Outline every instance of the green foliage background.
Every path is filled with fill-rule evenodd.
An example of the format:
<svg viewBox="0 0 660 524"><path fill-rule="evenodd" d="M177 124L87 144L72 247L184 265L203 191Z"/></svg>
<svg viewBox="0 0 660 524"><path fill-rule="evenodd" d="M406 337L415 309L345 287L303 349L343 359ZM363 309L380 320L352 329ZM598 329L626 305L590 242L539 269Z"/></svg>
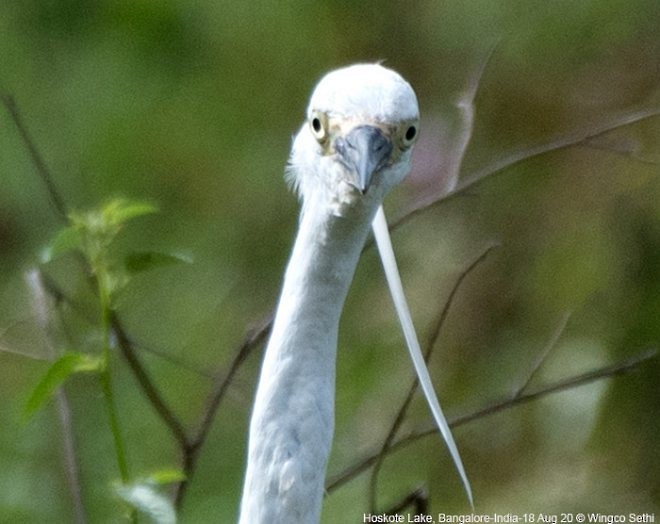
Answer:
<svg viewBox="0 0 660 524"><path fill-rule="evenodd" d="M263 2L112 0L4 0L0 5L0 90L12 94L69 207L86 209L116 195L156 202L162 211L127 227L118 250L157 250L191 255L195 263L165 267L135 278L118 299L118 310L156 381L187 425L194 425L212 382L208 375L226 368L247 330L271 311L296 227L297 203L281 177L292 135L301 123L309 92L324 71L353 62L382 60L402 73L417 90L424 118L414 173L386 204L391 218L438 185L444 145L459 121L454 103L485 52L498 41L476 98L477 117L463 172L469 172L519 150L585 129L636 108L660 106L660 3L656 0L559 1ZM660 327L660 119L656 117L603 136L594 145L573 147L526 161L479 185L468 197L455 199L408 222L393 236L402 274L422 340L460 271L491 241L502 243L461 288L432 361L432 373L447 413L460 414L511 394L524 379L565 312L573 312L566 329L535 381L538 385L616 361L659 343ZM658 359L634 374L569 391L462 427L455 434L474 488L478 512L653 512L660 506ZM7 112L0 113L0 522L69 522L72 515L61 462L59 430L54 409L41 410L28 425L20 423L24 402L48 364L45 337L37 328L23 276L61 225ZM334 473L380 444L413 375L373 250L362 259L342 321L339 355L336 436L329 470ZM181 522L231 522L236 515L244 460L246 430L260 353L256 351L240 372L216 418L181 516ZM82 375L69 381L85 501L92 522L115 522L119 507L108 486L118 476L96 381ZM382 473L379 499L384 507L420 484L429 488L432 512L467 512L459 482L440 440L431 437L389 459ZM178 464L177 448L123 364L115 372L120 416L134 475ZM359 522L367 506L365 475L325 499L324 523ZM47 270L94 315L94 298L74 257L61 257ZM88 317L68 310L56 342L61 349L82 350L99 344ZM429 418L423 400L417 399L405 428L416 428ZM154 355L153 349L185 362L188 368Z"/></svg>

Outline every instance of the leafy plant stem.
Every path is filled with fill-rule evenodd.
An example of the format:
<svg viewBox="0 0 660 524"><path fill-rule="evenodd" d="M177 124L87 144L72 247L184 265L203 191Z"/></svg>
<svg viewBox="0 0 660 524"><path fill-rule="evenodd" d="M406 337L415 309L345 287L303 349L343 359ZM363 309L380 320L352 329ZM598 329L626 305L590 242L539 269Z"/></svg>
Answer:
<svg viewBox="0 0 660 524"><path fill-rule="evenodd" d="M112 380L110 363L111 355L111 300L107 272L103 264L100 260L96 268L96 276L100 308L104 366L99 376L107 411L114 444L116 458L122 484L128 484L130 480L124 444L122 437L112 384ZM138 522L136 509L130 509L130 521L135 524Z"/></svg>

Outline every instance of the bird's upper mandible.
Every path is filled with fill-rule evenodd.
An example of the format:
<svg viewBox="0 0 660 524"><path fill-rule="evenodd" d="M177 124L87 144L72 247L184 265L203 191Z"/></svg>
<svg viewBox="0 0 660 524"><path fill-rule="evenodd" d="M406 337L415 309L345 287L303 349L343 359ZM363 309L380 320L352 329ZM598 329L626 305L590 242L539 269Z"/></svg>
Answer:
<svg viewBox="0 0 660 524"><path fill-rule="evenodd" d="M321 79L313 91L307 111L307 119L295 138L287 171L289 179L298 190L305 203L313 199L316 205L336 206L335 214L342 215L342 209L366 198L381 201L387 191L400 182L409 173L411 147L419 134L419 110L416 96L411 86L396 72L377 64L357 64L330 72Z"/></svg>

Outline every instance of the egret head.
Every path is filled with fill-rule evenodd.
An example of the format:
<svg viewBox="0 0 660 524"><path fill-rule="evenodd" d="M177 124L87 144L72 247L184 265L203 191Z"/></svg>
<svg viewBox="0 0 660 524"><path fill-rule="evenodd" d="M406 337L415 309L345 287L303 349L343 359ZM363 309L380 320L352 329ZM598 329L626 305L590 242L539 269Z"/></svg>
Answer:
<svg viewBox="0 0 660 524"><path fill-rule="evenodd" d="M378 64L358 64L330 72L320 80L313 93L308 108L306 121L295 138L288 168L289 179L298 190L304 201L321 197L333 207L335 214L341 215L344 208L366 200L380 202L387 191L400 182L409 172L411 149L419 133L419 111L416 96L411 86L397 73Z"/></svg>

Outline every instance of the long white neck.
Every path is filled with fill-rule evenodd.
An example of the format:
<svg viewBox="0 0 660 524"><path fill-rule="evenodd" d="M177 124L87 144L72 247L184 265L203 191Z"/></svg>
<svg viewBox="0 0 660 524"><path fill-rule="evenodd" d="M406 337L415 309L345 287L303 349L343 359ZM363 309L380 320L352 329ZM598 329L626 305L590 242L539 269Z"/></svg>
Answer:
<svg viewBox="0 0 660 524"><path fill-rule="evenodd" d="M339 320L346 296L377 205L370 199L348 210L345 217L334 216L330 205L320 199L315 202L306 203L291 258L287 269L270 339L265 354L250 426L248 461L240 517L240 524L315 523L319 521L323 495L326 466L332 439L334 420L335 366Z"/></svg>

